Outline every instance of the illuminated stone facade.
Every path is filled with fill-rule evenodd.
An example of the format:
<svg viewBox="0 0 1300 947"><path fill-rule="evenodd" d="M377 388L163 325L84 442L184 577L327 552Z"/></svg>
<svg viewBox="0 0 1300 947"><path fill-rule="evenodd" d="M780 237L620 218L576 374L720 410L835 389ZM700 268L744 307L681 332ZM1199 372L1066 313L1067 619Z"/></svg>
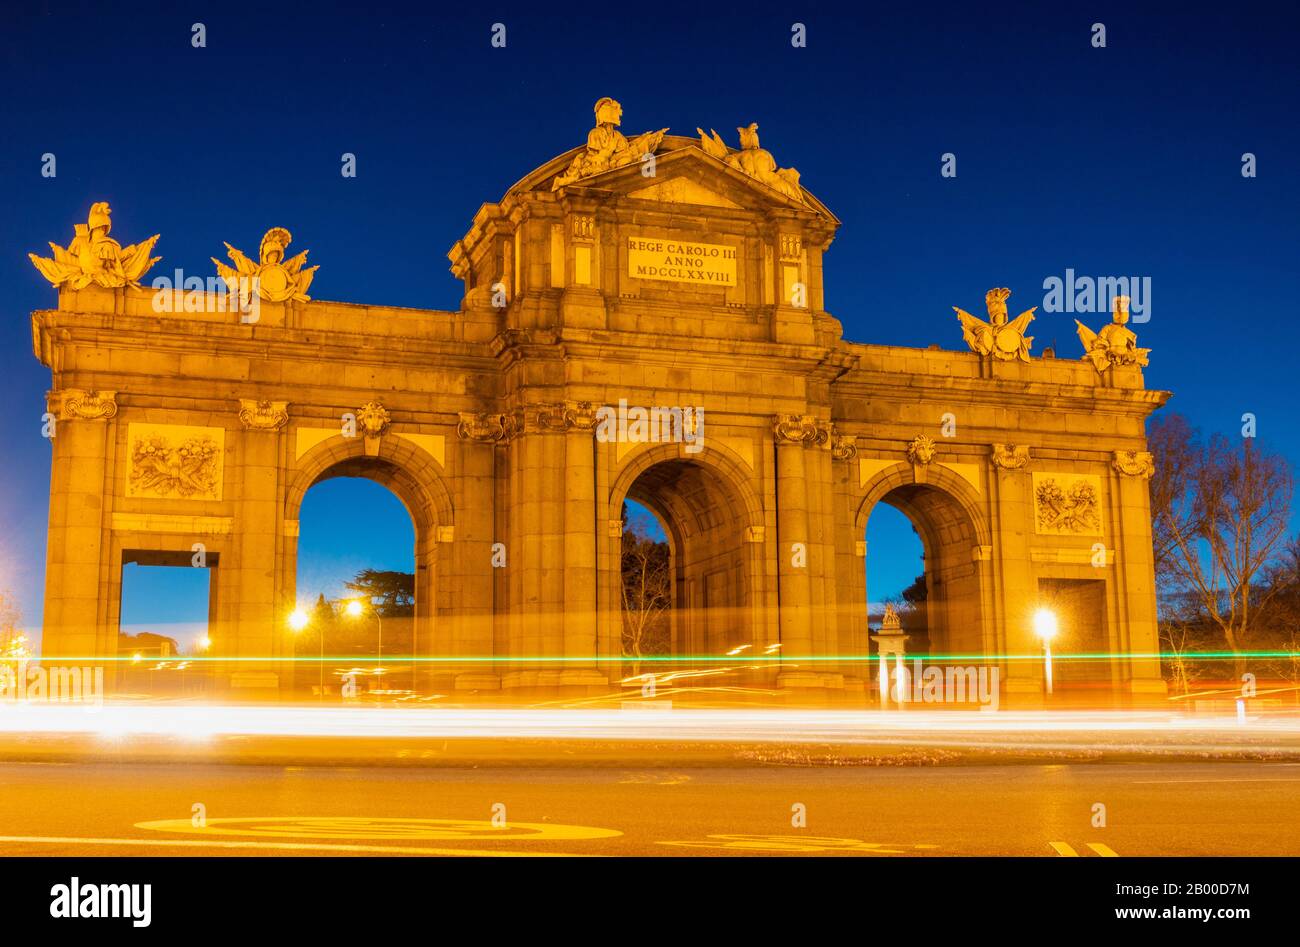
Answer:
<svg viewBox="0 0 1300 947"><path fill-rule="evenodd" d="M278 268L260 290L255 319L233 307L158 305L154 290L134 283L138 249L121 283L84 275L74 254L41 270L61 286L57 308L32 314L34 353L52 370L53 457L44 640L47 657L115 653L123 561L187 564L200 549L213 573L210 632L214 657L267 658L227 669L233 687L275 687L293 643L285 618L295 605L299 507L309 487L327 477L357 474L386 484L404 501L416 528L416 653L495 658L491 664L430 667L430 683L464 692L601 691L617 683L620 671L620 509L629 496L652 508L667 525L674 562L673 644L677 654L780 653L780 665L754 675L772 689L863 695L869 664L806 659L868 655L864 528L876 503L892 503L915 523L926 551L930 650L986 656L1038 652L1030 617L1047 593L1073 589L1095 605L1075 644L1082 650L1155 652L1157 640L1144 422L1167 393L1145 390L1139 365L1030 355L1022 321L964 319L972 352L849 343L824 305L823 260L839 221L742 128L742 150L731 152L718 137L619 136L607 104L604 131L526 176L497 203L484 204L448 256L466 291L459 312L426 311L306 299L311 271L282 260L288 233L255 263L239 254L235 276ZM601 436L598 409L621 404L648 409L703 408L700 437L648 443ZM1102 662L1100 673L1122 693L1161 691L1158 662L1147 658ZM1037 661L1009 661L1002 672L1007 692L1037 693L1042 684ZM956 342L959 326L935 313L935 337ZM564 659L550 664L511 663L521 655Z"/></svg>

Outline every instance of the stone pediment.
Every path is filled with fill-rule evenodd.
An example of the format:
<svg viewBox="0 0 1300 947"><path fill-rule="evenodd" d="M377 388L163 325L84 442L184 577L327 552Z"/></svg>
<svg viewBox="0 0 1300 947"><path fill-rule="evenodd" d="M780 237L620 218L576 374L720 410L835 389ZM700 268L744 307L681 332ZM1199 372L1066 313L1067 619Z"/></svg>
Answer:
<svg viewBox="0 0 1300 947"><path fill-rule="evenodd" d="M640 163L610 169L586 176L562 186L558 190L597 190L618 193L632 199L736 210L762 210L779 208L813 213L836 225L840 222L814 195L802 187L803 202L797 201L730 166L702 149L699 140L680 136L665 136L655 155L655 174L646 176ZM553 190L555 180L583 149L575 148L547 162L512 187L510 193Z"/></svg>
<svg viewBox="0 0 1300 947"><path fill-rule="evenodd" d="M701 184L683 174L668 178L657 178L649 186L628 192L627 196L633 199L735 209L742 207L724 195Z"/></svg>

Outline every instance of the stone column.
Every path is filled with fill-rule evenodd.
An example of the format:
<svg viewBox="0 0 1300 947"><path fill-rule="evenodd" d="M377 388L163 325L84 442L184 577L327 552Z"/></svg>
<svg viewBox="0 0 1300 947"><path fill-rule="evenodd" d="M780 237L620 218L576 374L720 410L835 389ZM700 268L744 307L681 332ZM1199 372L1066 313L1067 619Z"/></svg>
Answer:
<svg viewBox="0 0 1300 947"><path fill-rule="evenodd" d="M48 532L42 656L47 659L61 656L111 658L117 654L116 627L108 627L103 593L107 571L113 564L104 561L109 549L105 498L114 492L105 479L110 468L108 460L116 432L117 392L65 389L48 393L52 440L51 493ZM106 686L113 686L115 663L107 661L104 672Z"/></svg>
<svg viewBox="0 0 1300 947"><path fill-rule="evenodd" d="M565 502L566 445L562 404L526 404L522 410L518 436L511 441L511 475L513 499L510 512L512 540L508 548L512 607L517 617L517 634L512 635L512 654L533 658L562 658L565 652L564 628L565 572ZM549 660L516 663L503 680L503 687L556 687L561 683L562 663Z"/></svg>
<svg viewBox="0 0 1300 947"><path fill-rule="evenodd" d="M286 691L293 685L292 664L286 659L294 653L286 615L279 614L276 592L276 551L281 540L280 439L277 433L288 423L288 403L241 399L238 414L242 429L239 441L236 500L232 563L220 562L218 569L233 569L236 611L233 617L234 642L216 642L221 655L266 658L265 662L238 663L231 670L229 681L234 696L268 696L278 687Z"/></svg>
<svg viewBox="0 0 1300 947"><path fill-rule="evenodd" d="M456 559L459 573L456 593L464 599L456 603L454 620L457 627L454 653L459 656L496 656L494 625L496 620L493 608L495 583L499 572L508 570L510 561L507 548L505 570L495 566L494 544L503 540L494 527L494 509L498 498L496 490L496 447L514 432L515 419L511 415L460 413L457 436L462 443L460 455L461 508L457 515ZM454 687L459 690L496 690L501 686L498 666L485 664L481 666L455 668ZM433 656L432 636L421 626L421 652Z"/></svg>
<svg viewBox="0 0 1300 947"><path fill-rule="evenodd" d="M835 602L836 643L837 653L860 659L838 665L844 677L845 690L860 696L871 677L866 617L865 540L857 531L855 500L859 483L859 465L856 437L848 435L833 435L831 452L833 463L834 542L835 576L831 589Z"/></svg>
<svg viewBox="0 0 1300 947"><path fill-rule="evenodd" d="M807 470L804 453L806 443L815 443L818 436L817 422L810 416L780 415L775 419L777 518L776 552L778 568L779 622L783 670L778 674L777 686L796 688L820 687L822 682L815 668L807 662L796 667L785 667L813 654L811 581L808 566L795 563L796 543L803 544L805 551L810 547Z"/></svg>
<svg viewBox="0 0 1300 947"><path fill-rule="evenodd" d="M1001 627L992 629L998 655L1035 653L1042 650L1042 643L1033 635L1032 620L1039 596L1030 553L1034 535L1028 531L1034 521L1029 446L993 443L990 457L997 474L991 479L997 494L991 498L990 508L994 511L994 555L999 566ZM1043 691L1043 664L1039 661L1003 661L1002 676L1009 701L1020 706L1041 703Z"/></svg>
<svg viewBox="0 0 1300 947"><path fill-rule="evenodd" d="M837 578L835 547L836 513L833 461L831 445L833 435L829 422L818 422L818 435L805 454L808 490L809 550L808 566L812 607L812 631L813 653L820 657L841 654L838 623ZM837 664L820 662L814 667L824 687L842 690L844 686L843 669Z"/></svg>
<svg viewBox="0 0 1300 947"><path fill-rule="evenodd" d="M609 681L597 668L596 657L600 627L597 612L597 518L595 506L595 449L596 406L590 403L569 401L563 405L565 454L564 479L564 590L563 636L565 661L561 679L562 686L583 687L604 687Z"/></svg>
<svg viewBox="0 0 1300 947"><path fill-rule="evenodd" d="M1159 652L1159 638L1151 528L1150 496L1148 482L1155 472L1152 453L1141 451L1116 451L1111 465L1117 474L1115 500L1120 528L1116 543L1115 575L1121 615L1119 645L1121 651L1155 654ZM1164 697L1167 693L1167 685L1162 676L1159 658L1135 658L1128 661L1128 686L1131 694Z"/></svg>

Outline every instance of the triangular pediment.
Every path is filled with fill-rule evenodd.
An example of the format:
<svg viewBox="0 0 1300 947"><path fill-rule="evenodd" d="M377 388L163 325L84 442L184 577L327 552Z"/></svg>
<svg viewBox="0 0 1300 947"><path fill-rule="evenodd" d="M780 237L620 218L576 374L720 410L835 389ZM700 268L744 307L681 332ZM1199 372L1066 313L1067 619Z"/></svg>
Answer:
<svg viewBox="0 0 1300 947"><path fill-rule="evenodd" d="M704 151L696 139L670 135L665 137L655 155L656 163L653 176L648 178L639 161L573 180L563 189L579 191L588 189L616 193L630 199L743 212L768 209L801 210L823 218L837 226L839 222L826 206L805 189L801 188L802 200L797 200L742 172ZM511 188L511 192L538 190L551 191L555 177L566 169L581 149L573 149L543 165Z"/></svg>
<svg viewBox="0 0 1300 947"><path fill-rule="evenodd" d="M685 175L679 175L658 181L648 186L627 192L627 197L635 199L734 209L741 209L741 205Z"/></svg>
<svg viewBox="0 0 1300 947"><path fill-rule="evenodd" d="M693 140L665 140L665 144L677 145L670 151L657 153L653 177L648 178L639 162L606 171L575 181L570 187L586 187L620 193L627 198L749 211L773 208L800 209L817 213L822 209L814 200L797 201L705 153Z"/></svg>

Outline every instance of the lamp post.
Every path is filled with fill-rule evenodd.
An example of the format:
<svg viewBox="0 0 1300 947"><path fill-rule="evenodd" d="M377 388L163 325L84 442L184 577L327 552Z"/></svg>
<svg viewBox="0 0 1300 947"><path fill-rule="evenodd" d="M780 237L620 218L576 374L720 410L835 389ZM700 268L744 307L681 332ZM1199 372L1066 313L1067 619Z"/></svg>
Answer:
<svg viewBox="0 0 1300 947"><path fill-rule="evenodd" d="M382 618L376 609L372 606L370 610L377 622L378 634L378 659L376 669L376 676L382 678L383 671L382 662ZM365 609L360 599L352 599L345 605L345 612L349 617L358 618L364 613Z"/></svg>
<svg viewBox="0 0 1300 947"><path fill-rule="evenodd" d="M1041 608L1034 614L1034 631L1043 642L1044 653L1045 686L1047 695L1053 695L1053 672L1051 646L1051 642L1058 632L1058 623L1056 614L1047 608Z"/></svg>
<svg viewBox="0 0 1300 947"><path fill-rule="evenodd" d="M291 628L295 633L299 633L308 627L310 623L310 616L303 609L297 608L289 615L289 623ZM320 648L318 666L318 700L323 701L324 692L323 685L323 649L324 630L323 628L319 630L319 644Z"/></svg>
<svg viewBox="0 0 1300 947"><path fill-rule="evenodd" d="M205 663L200 665L199 683L198 687L201 691L210 689L210 666ZM198 651L202 654L206 655L210 649L212 644L210 637L206 633L196 643ZM184 682L181 689L184 693Z"/></svg>

